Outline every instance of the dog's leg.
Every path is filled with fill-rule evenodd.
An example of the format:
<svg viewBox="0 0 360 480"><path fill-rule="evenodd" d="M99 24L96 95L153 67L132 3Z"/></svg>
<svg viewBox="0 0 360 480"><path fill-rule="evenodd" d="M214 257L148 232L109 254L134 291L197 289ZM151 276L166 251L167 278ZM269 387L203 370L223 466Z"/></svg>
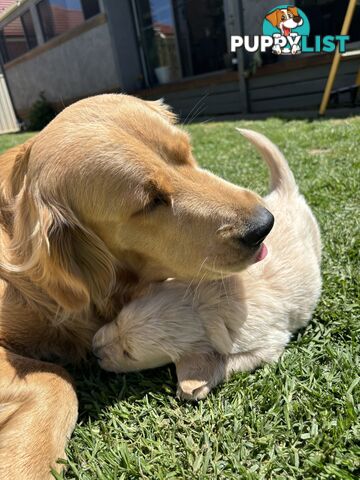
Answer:
<svg viewBox="0 0 360 480"><path fill-rule="evenodd" d="M50 473L51 469L59 472L63 467L56 463L58 458L64 458L66 443L75 425L77 417L77 397L70 377L61 367L23 357L10 352L0 346L0 480L43 480L54 478Z"/></svg>
<svg viewBox="0 0 360 480"><path fill-rule="evenodd" d="M176 368L178 380L178 386L177 395L181 398L188 400L199 400L205 398L212 389L226 378L226 356L215 352L204 354L191 354L183 356L180 360L176 362Z"/></svg>
<svg viewBox="0 0 360 480"><path fill-rule="evenodd" d="M251 372L267 363L275 363L280 357L284 350L286 343L284 345L280 345L267 348L261 348L251 351L234 354L229 355L226 360L226 378L229 378L233 373L240 372Z"/></svg>
<svg viewBox="0 0 360 480"><path fill-rule="evenodd" d="M227 379L233 374L237 372L249 372L253 371L266 363L272 363L277 361L283 352L286 343L270 348L260 348L256 350L235 354L225 355L215 352L207 354L190 354L183 357L176 363L177 374L178 378L178 389L177 393L179 397L188 400L197 400L204 399L213 388Z"/></svg>

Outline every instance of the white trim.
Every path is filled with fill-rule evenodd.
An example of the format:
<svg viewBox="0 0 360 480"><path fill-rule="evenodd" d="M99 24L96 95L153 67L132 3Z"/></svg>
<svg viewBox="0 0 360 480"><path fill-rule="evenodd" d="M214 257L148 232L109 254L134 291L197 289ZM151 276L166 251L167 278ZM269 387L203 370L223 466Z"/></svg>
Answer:
<svg viewBox="0 0 360 480"><path fill-rule="evenodd" d="M15 132L19 131L19 127L11 101L11 100L3 74L0 73L0 134L5 133Z"/></svg>

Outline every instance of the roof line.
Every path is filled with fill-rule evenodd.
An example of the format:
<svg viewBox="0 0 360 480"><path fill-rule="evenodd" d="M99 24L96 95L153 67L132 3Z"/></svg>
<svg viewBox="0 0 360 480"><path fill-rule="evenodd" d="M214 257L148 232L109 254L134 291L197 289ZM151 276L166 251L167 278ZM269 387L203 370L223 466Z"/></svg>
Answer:
<svg viewBox="0 0 360 480"><path fill-rule="evenodd" d="M16 2L6 8L5 9L0 15L0 21L4 20L7 17L17 9L29 0L16 0Z"/></svg>

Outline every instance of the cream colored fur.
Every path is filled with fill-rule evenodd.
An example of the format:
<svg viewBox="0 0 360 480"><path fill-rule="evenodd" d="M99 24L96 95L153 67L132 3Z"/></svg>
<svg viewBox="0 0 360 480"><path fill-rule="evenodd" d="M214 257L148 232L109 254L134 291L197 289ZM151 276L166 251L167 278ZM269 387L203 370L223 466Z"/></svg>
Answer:
<svg viewBox="0 0 360 480"><path fill-rule="evenodd" d="M50 477L50 468L60 472L63 466L55 461L65 455L64 447L77 418L77 400L73 383L63 368L49 364L45 360L67 363L85 360L90 351L94 334L105 324L111 321L124 305L145 295L151 284L173 277L184 282L203 279L216 280L245 268L255 261L261 246L242 241L253 227L261 223L262 199L254 193L231 184L198 167L193 156L189 136L176 122L176 118L161 101L146 101L126 95L102 95L82 100L65 109L43 130L22 145L17 146L0 155L0 480L43 480Z"/></svg>
<svg viewBox="0 0 360 480"><path fill-rule="evenodd" d="M275 226L266 240L268 255L263 261L254 264L241 273L225 278L221 281L196 281L191 284L181 283L173 280L160 284L154 284L147 296L137 299L124 307L115 321L102 327L94 337L93 346L103 368L117 373L156 367L171 362L176 363L179 380L179 393L183 398L194 399L202 398L217 384L234 372L252 370L264 363L276 361L282 353L292 334L308 323L320 294L321 286L320 268L321 246L319 230L315 219L303 196L299 194L293 175L279 150L264 136L248 130L240 131L255 145L268 165L271 173L271 192L264 200L266 206L275 215Z"/></svg>
<svg viewBox="0 0 360 480"><path fill-rule="evenodd" d="M252 265L261 251L261 245L244 241L253 227L260 224L264 201L255 193L231 184L198 167L192 153L189 136L176 122L176 118L162 102L149 102L126 95L101 95L79 101L65 109L43 130L26 142L0 155L0 480L42 480L51 478L50 469L62 470L56 458L65 456L65 446L77 418L77 399L73 383L63 368L43 361L77 362L87 358L95 332L110 321L109 327L98 334L98 354L104 356L118 344L123 347L116 369L144 368L175 360L177 367L181 393L190 398L202 397L231 370L251 367L280 350L272 341L273 322L281 322L281 332L286 333L285 319L291 319L295 327L306 322L318 292L318 266L313 251L317 241L316 223L312 224L304 202L300 203L291 174L270 143L251 134L261 144L273 173L275 191L267 201L279 217L273 236L269 237L270 254L268 259L238 277L232 275ZM262 338L260 326L268 323L268 343ZM164 281L173 277L184 284ZM257 352L248 352L250 341ZM241 334L255 324L248 336ZM119 322L111 323L120 310ZM268 316L270 309L278 316Z"/></svg>

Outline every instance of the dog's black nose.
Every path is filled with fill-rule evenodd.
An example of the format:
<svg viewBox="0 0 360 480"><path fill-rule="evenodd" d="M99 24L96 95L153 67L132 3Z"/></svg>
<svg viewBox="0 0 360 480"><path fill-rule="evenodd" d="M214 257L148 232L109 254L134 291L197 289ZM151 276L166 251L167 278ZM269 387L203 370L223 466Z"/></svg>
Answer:
<svg viewBox="0 0 360 480"><path fill-rule="evenodd" d="M294 16L293 19L296 23L300 23L301 21L302 20L300 16Z"/></svg>
<svg viewBox="0 0 360 480"><path fill-rule="evenodd" d="M254 218L252 223L250 224L246 233L242 238L242 240L246 245L250 247L254 247L260 244L270 232L274 224L274 218L272 214L264 207L259 207L256 215Z"/></svg>

